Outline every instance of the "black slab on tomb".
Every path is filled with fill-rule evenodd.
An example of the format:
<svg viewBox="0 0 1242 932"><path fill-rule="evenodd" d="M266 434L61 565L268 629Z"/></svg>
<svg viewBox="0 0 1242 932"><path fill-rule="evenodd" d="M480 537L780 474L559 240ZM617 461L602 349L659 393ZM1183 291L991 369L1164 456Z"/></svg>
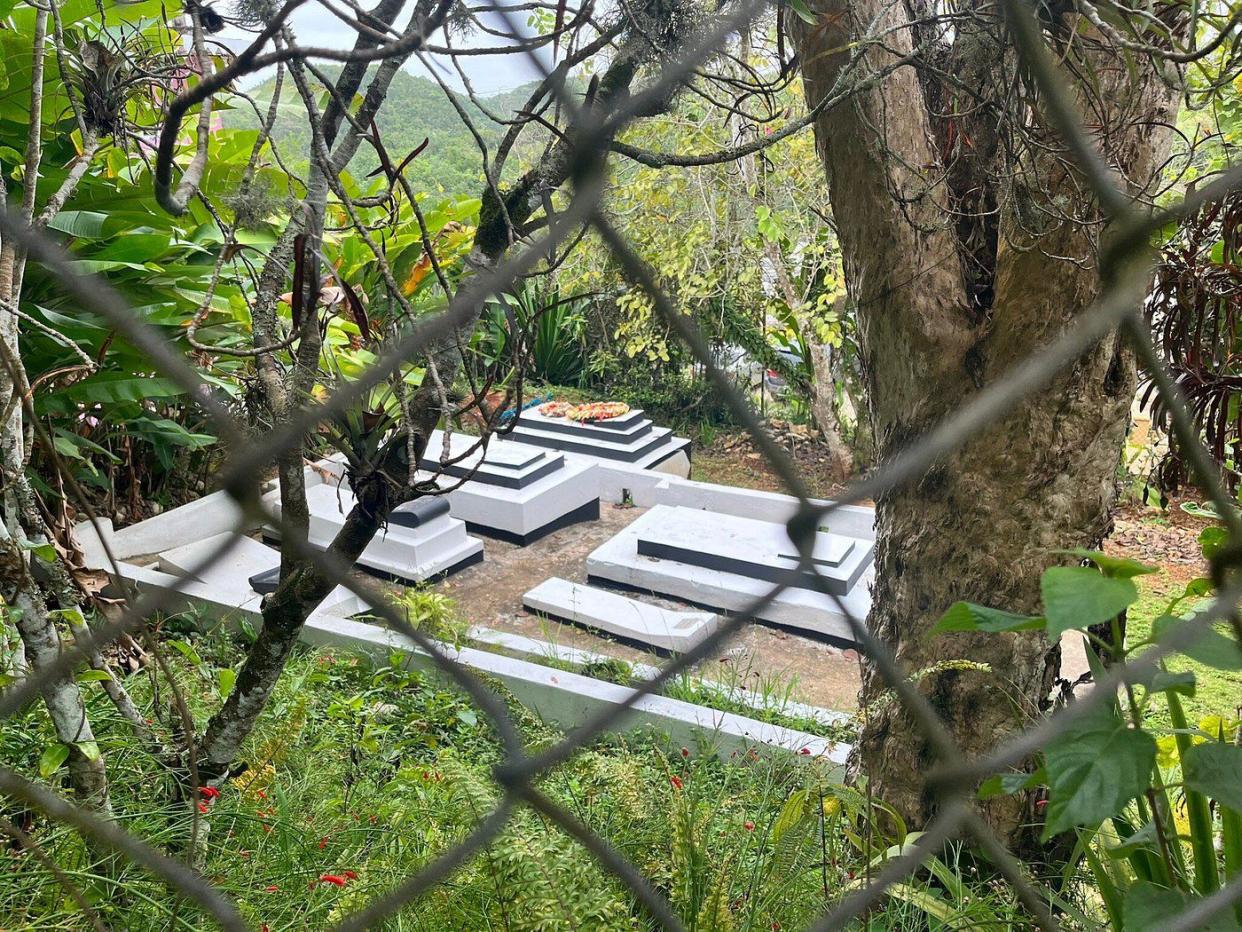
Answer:
<svg viewBox="0 0 1242 932"><path fill-rule="evenodd" d="M564 456L543 454L539 458L540 464L533 468L500 462L485 461L477 470L473 465L460 463L443 466L435 459L424 457L420 462L420 468L429 471L440 471L457 478L469 477L472 482L514 489L522 489L561 469L564 464Z"/></svg>
<svg viewBox="0 0 1242 932"><path fill-rule="evenodd" d="M696 550L639 537L636 550L639 555L673 561L796 588L813 590L817 588L815 574L790 568L761 564L740 560L704 549ZM841 573L839 568L823 566L818 575L828 590L839 597L848 594L870 565L870 552L873 546L868 542L859 541L866 551L851 567L848 575Z"/></svg>
<svg viewBox="0 0 1242 932"><path fill-rule="evenodd" d="M278 583L280 567L278 565L270 569L249 577L248 581L252 590L257 594L266 595L275 592Z"/></svg>
<svg viewBox="0 0 1242 932"><path fill-rule="evenodd" d="M389 514L389 524L411 529L416 529L432 522L439 518L449 514L450 506L446 496L429 496L399 506Z"/></svg>
<svg viewBox="0 0 1242 932"><path fill-rule="evenodd" d="M592 437L576 437L567 433L558 433L539 435L528 433L518 434L522 443L574 453L591 455L600 458L635 463L674 438L668 428L658 428L642 438L644 442L637 447L630 449L623 448L630 442L623 437L619 437L617 443L610 442L608 438Z"/></svg>
<svg viewBox="0 0 1242 932"><path fill-rule="evenodd" d="M640 419L629 424L616 424L611 421L577 422L562 418L542 418L538 419L518 417L515 439L524 435L524 428L618 442L628 442L650 433L654 426L650 420L641 417L641 412L638 412Z"/></svg>

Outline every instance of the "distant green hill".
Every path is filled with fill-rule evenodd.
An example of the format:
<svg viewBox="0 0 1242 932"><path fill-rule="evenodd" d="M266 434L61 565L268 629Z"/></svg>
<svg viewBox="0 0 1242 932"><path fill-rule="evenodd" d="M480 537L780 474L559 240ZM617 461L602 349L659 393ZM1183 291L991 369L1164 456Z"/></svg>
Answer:
<svg viewBox="0 0 1242 932"><path fill-rule="evenodd" d="M402 71L394 79L378 120L381 138L395 164L426 139L429 145L407 168L405 174L415 189L450 194L478 196L484 184L481 158L477 143L440 87L431 80ZM308 163L309 128L301 100L287 80L272 134L288 167L302 173ZM483 107L501 119L510 119L525 103L536 86L532 83L481 99ZM457 97L481 136L492 150L503 135L506 127L493 121L464 95ZM242 101L223 114L226 127L253 128L259 124L255 111ZM350 166L351 174L360 179L380 165L374 149L364 142ZM518 157L525 151L536 157L539 143L546 133L537 127L528 127ZM270 101L274 83L270 78L249 92L263 113ZM322 69L332 80L340 73L337 67Z"/></svg>

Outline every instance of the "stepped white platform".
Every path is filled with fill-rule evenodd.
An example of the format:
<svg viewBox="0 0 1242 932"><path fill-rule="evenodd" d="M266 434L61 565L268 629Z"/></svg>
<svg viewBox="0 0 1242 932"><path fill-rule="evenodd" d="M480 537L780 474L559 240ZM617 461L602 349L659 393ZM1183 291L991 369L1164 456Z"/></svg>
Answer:
<svg viewBox="0 0 1242 932"><path fill-rule="evenodd" d="M669 428L655 426L640 409L635 409L620 417L596 422L582 423L563 418L551 418L541 414L534 406L519 413L512 435L513 439L523 443L606 460L620 462L646 469L655 469L681 455L689 468L690 440L673 436Z"/></svg>
<svg viewBox="0 0 1242 932"><path fill-rule="evenodd" d="M527 609L558 620L570 622L601 631L626 641L655 648L664 652L685 652L716 630L718 619L715 614L704 612L681 612L666 609L594 587L559 578L551 578L523 595L523 606Z"/></svg>
<svg viewBox="0 0 1242 932"><path fill-rule="evenodd" d="M796 572L797 554L784 525L677 506L656 505L590 555L587 562L588 581L664 595L722 612L740 613L771 592L776 582L788 586L754 615L758 619L852 643L854 639L845 617L831 597L812 588L810 577ZM826 584L855 616L864 619L870 607L869 583L872 575L873 541L820 532L813 554Z"/></svg>
<svg viewBox="0 0 1242 932"><path fill-rule="evenodd" d="M483 543L468 535L465 523L449 515L447 506L440 499L428 497L398 507L392 512L387 529L379 531L358 559L358 564L380 575L406 582L418 582L439 579L483 560ZM354 503L354 498L349 488L324 483L307 489L307 500L310 512L308 539L312 546L326 548L338 533ZM272 506L279 512L279 502Z"/></svg>
<svg viewBox="0 0 1242 932"><path fill-rule="evenodd" d="M209 588L220 602L242 606L260 601L262 595L274 590L280 562L279 552L255 540L225 532L160 553L156 566L160 572L176 576L184 576ZM362 611L365 606L352 592L338 585L321 603L320 608L326 610L339 608L347 613ZM224 556L216 558L196 573L195 567L220 549L234 537ZM271 578L270 586L255 581Z"/></svg>
<svg viewBox="0 0 1242 932"><path fill-rule="evenodd" d="M469 531L525 545L572 524L599 518L599 485L594 462L580 458L567 458L560 452L491 437L485 450L470 451L479 438L457 434L451 435L449 457L444 457L442 431L435 430L419 467L430 472L443 472L438 484L448 489L459 483L462 476L470 479L445 495L453 517L465 521Z"/></svg>

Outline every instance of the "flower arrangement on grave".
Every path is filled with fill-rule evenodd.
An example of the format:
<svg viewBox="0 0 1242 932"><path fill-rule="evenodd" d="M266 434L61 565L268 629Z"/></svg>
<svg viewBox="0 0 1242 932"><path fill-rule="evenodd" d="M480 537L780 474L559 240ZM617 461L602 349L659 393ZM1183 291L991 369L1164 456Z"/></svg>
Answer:
<svg viewBox="0 0 1242 932"><path fill-rule="evenodd" d="M604 420L619 417L629 412L629 405L623 402L595 402L576 406L565 415L571 420L582 422Z"/></svg>
<svg viewBox="0 0 1242 932"><path fill-rule="evenodd" d="M576 406L568 402L550 401L539 406L539 413L546 417L559 418L567 416L570 411Z"/></svg>

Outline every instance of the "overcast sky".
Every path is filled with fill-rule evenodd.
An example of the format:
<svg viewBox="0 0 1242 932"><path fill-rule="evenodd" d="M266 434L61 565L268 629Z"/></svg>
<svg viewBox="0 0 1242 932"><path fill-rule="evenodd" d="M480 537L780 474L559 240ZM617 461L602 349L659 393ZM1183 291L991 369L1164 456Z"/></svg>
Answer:
<svg viewBox="0 0 1242 932"><path fill-rule="evenodd" d="M464 56L460 60L476 92L484 96L506 90L536 79L540 74L526 53L479 56ZM356 33L317 3L308 3L299 8L292 16L292 27L300 45L337 48L352 48ZM235 51L247 45L254 36L230 26L215 37ZM456 70L450 62L440 62L439 69L440 77L452 87L461 91L462 85ZM499 40L489 35L480 35L468 40L454 39L454 45L482 47L498 45ZM429 73L417 59L411 58L405 68L413 74L429 77ZM245 79L243 86L252 86L270 75L270 71ZM520 13L514 15L514 21L525 27L526 14ZM432 40L432 44L441 44L442 35ZM547 62L547 53L545 49L541 54ZM221 3L220 7L227 10L227 4Z"/></svg>

